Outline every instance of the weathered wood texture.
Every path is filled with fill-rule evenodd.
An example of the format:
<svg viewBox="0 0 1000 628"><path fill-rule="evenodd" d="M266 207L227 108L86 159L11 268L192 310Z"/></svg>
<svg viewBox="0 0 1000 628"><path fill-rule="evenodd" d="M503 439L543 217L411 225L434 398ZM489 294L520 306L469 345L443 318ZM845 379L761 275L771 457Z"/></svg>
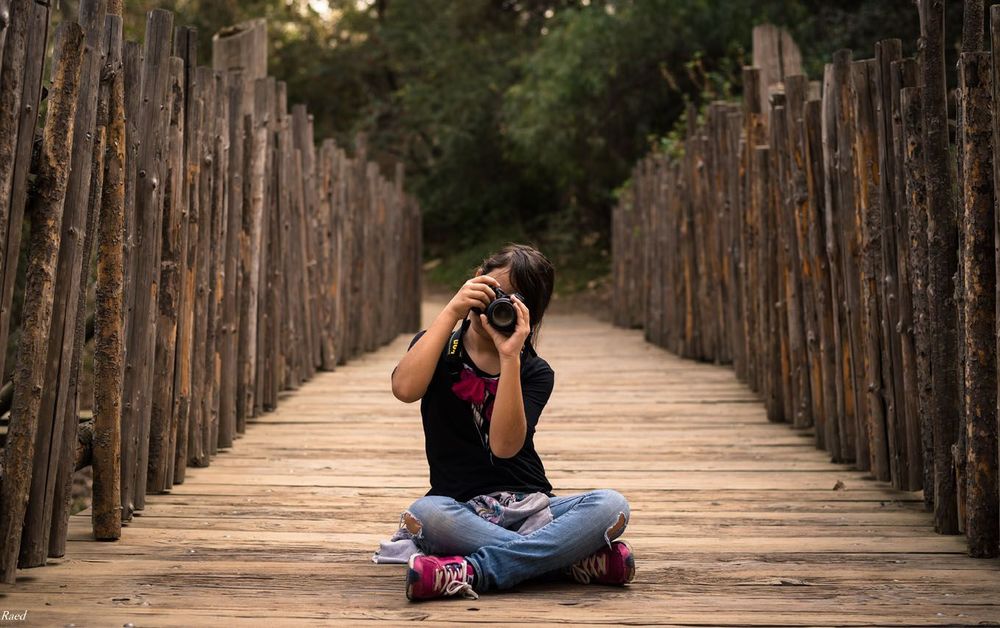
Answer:
<svg viewBox="0 0 1000 628"><path fill-rule="evenodd" d="M642 331L626 331L556 309L538 350L557 373L557 384L539 424L535 442L558 495L611 486L630 501L631 518L624 536L636 551L637 579L624 589L566 583L523 583L514 594L487 594L472 604L456 600L416 605L404 599L404 567L371 564L370 555L398 526L398 514L428 488L418 408L394 400L385 377L405 350L411 335L333 373L322 373L284 400L276 412L262 416L239 444L239 455L220 457L210 469L190 469L188 479L168 494L153 496L117 544L94 542L86 511L74 518L66 559L7 590L6 605L28 609L28 621L42 625L78 624L80 616L101 625L347 625L381 620L393 622L476 623L488 615L510 623L737 626L953 625L995 622L1000 574L993 562L966 558L961 538L935 535L918 493L895 490L843 465L831 464L815 446L811 428L796 433L769 422L756 396L727 369L683 360L644 343ZM440 311L443 301L426 308L427 322Z"/></svg>
<svg viewBox="0 0 1000 628"><path fill-rule="evenodd" d="M122 19L119 15L108 18L109 27L106 66L107 80L102 89L106 90L107 108L104 124L107 131L100 213L98 220L94 368L94 380L107 383L94 389L94 425L92 515L95 538L111 540L119 538L121 530L120 488L121 460L121 390L124 367L124 220L125 186L124 178L126 137L124 105L125 91L123 58Z"/></svg>
<svg viewBox="0 0 1000 628"><path fill-rule="evenodd" d="M1000 555L997 424L996 232L995 153L1000 131L992 110L999 99L995 53L1000 55L1000 8L992 8L993 53L982 52L982 3L968 1L967 51L962 57L954 148L949 143L944 60L943 2L926 0L918 4L923 36L920 59L904 59L900 40L887 39L876 44L874 58L854 61L850 50L838 51L825 69L821 94L803 75L787 73L776 59L777 37L755 32L755 58L769 59L767 68L745 69L743 107L708 102L702 115L691 109L688 120L703 119L702 126L690 125L680 159L654 152L638 163L612 218L614 321L618 326L644 327L646 340L688 358L733 365L737 375L762 397L769 419L814 430L817 447L827 450L832 461L849 463L898 489L923 492L939 533L966 533L970 555ZM724 110L742 120L742 129L726 129ZM962 192L957 203L951 184L955 160Z"/></svg>
<svg viewBox="0 0 1000 628"><path fill-rule="evenodd" d="M57 36L49 110L46 120L37 184L29 206L32 228L24 298L25 304L15 370L14 389L9 430L6 438L3 460L3 482L0 486L0 530L4 545L0 549L0 580L6 583L14 582L35 463L36 444L46 369L46 357L52 316L56 269L60 246L60 229L66 196L74 134L74 124L81 84L81 68L84 63L85 33L77 23L67 23L61 27Z"/></svg>
<svg viewBox="0 0 1000 628"><path fill-rule="evenodd" d="M995 216L995 200L993 180L993 150L992 71L989 53L962 53L960 64L963 165L962 181L964 202L961 217L963 236L963 328L959 330L965 350L964 425L967 431L964 474L965 486L963 509L966 515L964 529L969 539L970 553L977 556L995 556L1000 535L996 496L999 489L997 481L997 370Z"/></svg>
<svg viewBox="0 0 1000 628"><path fill-rule="evenodd" d="M166 492L184 480L187 467L203 467L245 433L248 419L277 408L279 393L418 327L421 256L419 207L404 193L402 168L389 181L361 150L353 159L329 140L317 151L312 118L303 105L288 106L285 86L267 77L266 22L257 21L224 30L214 38L213 69L198 65L197 32L174 24L170 11L150 11L143 44L122 41L121 2L81 0L79 21L63 25L34 186L28 190L32 137L45 58L50 5L0 1L0 80L5 81L0 101L11 104L0 115L0 262L0 329L20 325L17 374L0 403L12 412L3 437L2 579L11 583L17 567L39 566L65 553L74 471L94 465L94 537L115 540L149 494ZM25 201L31 210L32 238L22 321L9 321ZM81 400L79 382L85 343L96 337L94 400ZM80 427L80 406L93 406L94 416ZM97 295L92 307L86 297L93 286ZM9 23L3 15L11 6L17 10Z"/></svg>

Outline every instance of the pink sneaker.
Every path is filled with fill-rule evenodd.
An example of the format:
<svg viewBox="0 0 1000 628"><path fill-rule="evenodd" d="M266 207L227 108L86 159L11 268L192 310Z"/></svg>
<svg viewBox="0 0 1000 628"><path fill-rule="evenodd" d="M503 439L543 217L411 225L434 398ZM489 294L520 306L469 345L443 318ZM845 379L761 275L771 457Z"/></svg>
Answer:
<svg viewBox="0 0 1000 628"><path fill-rule="evenodd" d="M475 574L472 565L461 556L442 557L429 555L417 554L410 557L408 565L406 595L409 600L422 600L454 595L461 592L464 597L475 599L479 597L472 587Z"/></svg>
<svg viewBox="0 0 1000 628"><path fill-rule="evenodd" d="M571 575L579 582L583 584L594 583L612 585L624 585L633 581L635 574L635 563L633 553L629 544L624 541L614 541L610 548L604 547L588 557L572 565L569 569Z"/></svg>

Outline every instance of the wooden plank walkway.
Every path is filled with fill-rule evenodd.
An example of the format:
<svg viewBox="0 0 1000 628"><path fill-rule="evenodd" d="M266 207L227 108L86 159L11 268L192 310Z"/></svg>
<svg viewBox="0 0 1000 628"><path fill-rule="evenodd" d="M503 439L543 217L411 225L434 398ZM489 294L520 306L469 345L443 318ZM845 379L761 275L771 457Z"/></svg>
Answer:
<svg viewBox="0 0 1000 628"><path fill-rule="evenodd" d="M403 592L403 567L370 563L373 549L393 532L400 511L428 488L418 407L396 401L388 390L389 373L410 340L408 335L331 373L320 374L271 413L255 421L231 451L221 453L209 468L193 470L170 494L152 496L118 543L91 541L88 510L73 518L67 557L48 567L21 572L16 586L0 590L0 610L28 610L28 625L261 626L420 620L468 623L502 622L718 625L891 625L976 624L1000 622L1000 560L968 559L963 538L936 535L918 494L894 491L845 466L831 464L812 444L812 434L767 422L762 404L724 368L684 361L643 342L641 332L616 329L588 317L553 314L542 331L540 350L556 371L556 389L539 425L537 445L557 494L611 486L629 497L633 514L627 534L637 554L636 582L625 589L569 584L532 585L479 599L408 603Z"/></svg>

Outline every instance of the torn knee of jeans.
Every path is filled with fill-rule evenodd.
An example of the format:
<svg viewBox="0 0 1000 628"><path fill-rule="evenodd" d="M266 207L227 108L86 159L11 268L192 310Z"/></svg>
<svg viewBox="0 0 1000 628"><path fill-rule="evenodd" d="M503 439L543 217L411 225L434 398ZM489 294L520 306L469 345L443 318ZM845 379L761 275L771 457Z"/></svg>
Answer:
<svg viewBox="0 0 1000 628"><path fill-rule="evenodd" d="M416 538L422 538L423 528L422 524L411 512L407 511L402 514L402 526L406 528L406 530Z"/></svg>
<svg viewBox="0 0 1000 628"><path fill-rule="evenodd" d="M627 517L624 512L620 512L614 524L607 529L605 533L605 541L610 547L611 540L622 535L627 524Z"/></svg>

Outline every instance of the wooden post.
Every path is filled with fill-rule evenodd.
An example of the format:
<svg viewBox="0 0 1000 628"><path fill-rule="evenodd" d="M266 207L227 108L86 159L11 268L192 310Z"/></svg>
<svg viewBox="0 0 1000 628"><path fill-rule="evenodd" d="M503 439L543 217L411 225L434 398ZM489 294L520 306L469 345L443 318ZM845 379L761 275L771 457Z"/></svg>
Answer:
<svg viewBox="0 0 1000 628"><path fill-rule="evenodd" d="M48 369L41 399L32 484L21 548L20 564L25 567L42 566L46 561L54 498L64 493L56 484L66 428L64 421L68 411L75 419L71 425L75 450L76 408L75 381L71 381L76 360L74 354L81 291L85 290L89 257L84 259L84 247L88 232L88 210L94 209L90 204L91 170L95 149L97 104L103 49L106 0L88 0L80 3L80 24L84 29L86 40L74 126L73 149L64 207L47 354Z"/></svg>
<svg viewBox="0 0 1000 628"><path fill-rule="evenodd" d="M255 80L254 88L253 125L250 131L250 153L247 163L249 198L246 206L249 210L243 218L243 235L246 241L241 267L243 287L241 298L239 365L241 369L241 392L238 404L238 416L244 418L256 415L257 382L260 375L258 364L260 343L263 336L260 325L260 300L261 266L263 255L263 228L268 188L266 176L270 146L269 127L272 107L270 97L269 82L265 77Z"/></svg>
<svg viewBox="0 0 1000 628"><path fill-rule="evenodd" d="M807 384L809 404L801 415L796 415L795 427L806 427L815 424L818 433L823 431L824 409L820 347L820 335L817 317L814 285L815 263L810 254L809 239L811 213L803 125L804 112L809 80L803 75L789 75L785 79L787 144L782 149L787 151L788 179L787 191L789 208L791 212L792 273L797 286L800 300L800 313L805 349L803 366Z"/></svg>
<svg viewBox="0 0 1000 628"><path fill-rule="evenodd" d="M79 413L79 384L85 345L93 335L92 326L94 319L86 315L87 287L91 273L91 263L98 238L98 220L101 209L108 138L110 134L110 84L112 71L109 66L109 50L117 45L119 60L121 51L121 29L114 30L114 22L119 19L108 14L104 21L101 40L102 61L99 69L99 90L97 106L96 131L92 148L91 169L85 237L82 252L72 358L66 407L63 411L62 453L55 484L58 494L55 499L51 521L48 544L48 556L61 558L65 553L70 514L73 503L73 487L80 422Z"/></svg>
<svg viewBox="0 0 1000 628"><path fill-rule="evenodd" d="M239 239L242 232L244 138L244 127L241 113L244 109L243 101L246 91L246 78L241 70L228 71L228 131L229 141L227 183L227 207L225 231L224 282L223 286L220 349L220 376L218 431L217 448L228 448L232 446L236 431L237 361L237 349L239 325L239 315L238 270L240 263Z"/></svg>
<svg viewBox="0 0 1000 628"><path fill-rule="evenodd" d="M125 185L124 181L126 137L124 100L125 96L125 81L123 63L122 16L108 16L109 39L106 60L107 81L102 88L107 92L107 135L100 214L98 221L94 373L94 412L92 522L95 538L99 540L114 540L120 538L122 520L121 497L121 412L124 347L124 219Z"/></svg>
<svg viewBox="0 0 1000 628"><path fill-rule="evenodd" d="M184 59L175 56L170 58L169 71L170 108L164 169L163 214L161 218L161 259L158 271L158 298L150 421L146 493L156 493L168 490L171 477L170 466L173 460L171 437L174 415L174 391L179 303L186 248L186 190L184 173L185 83Z"/></svg>
<svg viewBox="0 0 1000 628"><path fill-rule="evenodd" d="M822 424L816 423L816 444L839 457L840 437L838 427L838 386L840 382L837 359L835 325L835 308L832 301L831 266L826 247L827 235L825 219L826 187L824 165L823 128L823 103L817 99L806 102L803 121L808 199L807 233L808 243L808 253L812 261L813 291L819 336L820 379L822 400Z"/></svg>
<svg viewBox="0 0 1000 628"><path fill-rule="evenodd" d="M996 278L997 262L994 248L996 220L993 180L993 143L994 125L991 99L993 95L990 53L962 53L959 66L961 87L963 170L964 207L962 223L964 242L962 263L964 267L964 327L962 334L965 345L965 423L967 431L966 448L966 531L970 555L978 557L997 556L1000 531L998 515L998 499L1000 495L997 478L997 385Z"/></svg>
<svg viewBox="0 0 1000 628"><path fill-rule="evenodd" d="M915 337L915 301L913 279L913 270L911 266L910 207L908 200L906 167L907 141L904 130L904 118L902 91L917 84L918 65L914 59L909 59L892 63L892 115L895 161L894 173L896 189L894 202L896 218L894 236L896 243L896 265L898 281L898 322L893 325L899 328L902 364L902 388L904 396L902 408L904 419L896 424L900 431L897 441L903 445L906 456L906 463L900 474L900 487L904 490L920 490L923 485L923 453L921 447L921 420Z"/></svg>
<svg viewBox="0 0 1000 628"><path fill-rule="evenodd" d="M864 364L864 341L861 323L860 231L856 223L855 172L853 157L856 124L852 92L852 53L848 50L841 50L834 54L833 71L833 126L836 130L835 176L836 186L835 193L836 203L831 203L826 218L828 229L836 236L840 262L840 275L843 281L841 344L845 356L844 377L851 380L845 382L845 408L853 408L852 421L847 421L845 437L842 441L842 453L845 460L854 462L862 471L870 468L867 432L867 400Z"/></svg>
<svg viewBox="0 0 1000 628"><path fill-rule="evenodd" d="M185 459L188 465L202 467L208 464L207 452L204 447L204 435L208 412L208 367L210 356L215 354L208 340L209 328L209 307L214 266L212 257L213 217L213 204L216 120L215 89L215 76L209 67L197 67L195 83L197 91L200 95L200 120L196 143L200 150L198 175L197 260L196 288L194 300L194 334L191 374L191 401L188 418L187 449Z"/></svg>
<svg viewBox="0 0 1000 628"><path fill-rule="evenodd" d="M301 360L303 379L311 378L315 372L316 365L321 362L321 344L318 339L316 286L318 286L316 256L314 240L315 232L312 222L317 202L315 192L315 155L311 124L305 105L294 105L291 114L292 150L299 156L294 164L295 178L293 184L295 223L299 233L293 235L299 242L296 253L297 278L300 282L302 334L303 349Z"/></svg>
<svg viewBox="0 0 1000 628"><path fill-rule="evenodd" d="M183 245L181 249L181 266L178 306L178 318L174 375L174 423L171 433L171 457L166 481L168 485L184 482L188 456L188 434L192 407L193 367L197 276L199 271L200 176L203 145L200 136L203 122L204 86L199 82L197 67L197 29L182 28L176 37L175 50L185 63L184 158L184 186Z"/></svg>
<svg viewBox="0 0 1000 628"><path fill-rule="evenodd" d="M896 158L894 146L893 106L891 64L902 59L902 42L896 38L879 42L876 47L876 64L870 77L876 117L878 170L879 174L878 198L881 248L880 252L878 283L883 365L882 379L886 388L886 433L889 456L890 481L898 489L905 485L907 462L905 442L906 409L902 357L902 343L899 326L899 276L897 267L896 220Z"/></svg>
<svg viewBox="0 0 1000 628"><path fill-rule="evenodd" d="M352 164L345 151L341 149L338 154L338 185L336 220L338 255L337 324L337 336L336 340L338 364L346 362L349 355L349 328L351 301L351 273L353 253L353 218L349 208ZM622 296L615 296L615 324L622 325Z"/></svg>
<svg viewBox="0 0 1000 628"><path fill-rule="evenodd" d="M753 30L752 40L753 44L753 65L761 70L761 80L757 85L759 92L760 101L766 103L769 97L770 86L783 82L786 76L802 74L802 63L801 54L792 37L787 31L770 24L757 25ZM766 110L762 112L766 123L770 115Z"/></svg>
<svg viewBox="0 0 1000 628"><path fill-rule="evenodd" d="M152 378L155 349L155 326L158 291L163 192L167 172L161 155L165 154L165 117L169 122L170 100L168 85L173 16L169 11L156 10L149 12L143 56L143 76L140 101L142 105L138 127L141 139L136 160L137 176L135 188L135 237L133 285L134 289L134 309L126 343L128 348L126 374L123 386L123 421L132 422L136 427L138 436L134 466L123 470L134 474L131 501L135 510L141 510L144 504L148 455Z"/></svg>
<svg viewBox="0 0 1000 628"><path fill-rule="evenodd" d="M985 49L985 0L964 0L962 47L962 52L977 52Z"/></svg>
<svg viewBox="0 0 1000 628"><path fill-rule="evenodd" d="M757 182L757 194L755 215L758 221L756 232L760 239L758 248L759 312L758 318L761 324L759 335L759 346L765 347L766 360L762 363L765 370L765 395L768 421L786 421L791 415L791 374L788 348L787 313L784 307L785 282L782 270L781 230L779 226L781 217L778 198L780 183L778 159L770 146L758 146L756 151L758 160L754 166ZM772 109L771 116L780 115L779 111Z"/></svg>
<svg viewBox="0 0 1000 628"><path fill-rule="evenodd" d="M29 0L9 0L10 19L4 33L6 44L0 74L0 174L0 347L7 348L13 297L19 261L22 229L7 227L22 224L27 194L27 187L41 94L50 19L50 5ZM0 352L0 373L6 373L6 349Z"/></svg>
<svg viewBox="0 0 1000 628"><path fill-rule="evenodd" d="M31 200L32 228L25 291L24 310L15 373L11 418L4 451L4 480L0 487L0 533L5 542L0 551L0 578L5 583L14 583L26 507L30 489L41 398L46 368L47 343L53 306L54 280L60 244L60 228L68 179L84 46L84 31L77 23L66 22L58 30L52 81L36 190Z"/></svg>
<svg viewBox="0 0 1000 628"><path fill-rule="evenodd" d="M864 344L864 368L867 400L866 433L869 448L870 468L875 478L882 481L890 481L888 449L886 437L886 409L884 400L891 395L891 383L883 380L882 359L889 359L884 347L880 317L879 278L883 276L881 262L881 213L878 195L880 177L877 147L877 133L874 102L871 87L876 61L870 60L852 63L852 74L856 128L854 140L856 195L857 200L855 225L861 237L861 319Z"/></svg>
<svg viewBox="0 0 1000 628"><path fill-rule="evenodd" d="M947 99L945 77L944 0L920 0L922 47L922 100L925 138L924 151L926 163L925 176L928 205L928 260L929 336L935 340L931 343L932 385L931 414L934 432L935 500L935 529L941 533L957 533L958 527L955 478L951 448L957 437L957 373L958 350L956 330L957 318L954 293L954 277L957 271L957 229L953 202L948 152Z"/></svg>
<svg viewBox="0 0 1000 628"><path fill-rule="evenodd" d="M223 414L232 422L234 433L244 433L246 417L253 415L257 356L257 298L259 287L259 249L264 192L263 181L250 177L251 172L261 172L268 145L259 143L256 132L243 132L246 116L250 116L252 128L260 129L260 120L270 116L260 110L257 95L257 81L266 78L268 44L266 20L256 19L223 29L213 37L213 68L218 71L239 70L243 83L239 111L234 113L236 126L242 139L240 162L232 166L240 168L240 188L238 200L231 189L231 202L238 201L234 207L239 220L229 223L238 226L234 239L238 253L234 294L236 310L227 326L233 325L226 353L223 357L224 370L231 370L234 389L231 395L227 388L224 392ZM234 352L231 360L227 357L230 351Z"/></svg>
<svg viewBox="0 0 1000 628"><path fill-rule="evenodd" d="M127 346L133 325L136 294L134 276L135 269L136 219L135 210L138 175L139 127L141 90L132 88L125 91L126 139L125 195L124 213L125 235L123 262L125 300L123 345ZM124 363L121 421L122 440L120 489L122 502L122 521L130 521L134 510L134 471L138 454L138 412L134 411L132 399L125 395L125 381L138 375L135 357L126 353ZM142 47L135 42L125 41L123 65L125 84L131 86L140 85L142 81Z"/></svg>
<svg viewBox="0 0 1000 628"><path fill-rule="evenodd" d="M283 279L284 257L282 246L283 231L282 218L280 213L283 190L279 187L282 164L279 153L281 121L278 115L279 99L277 82L270 82L268 87L271 110L269 129L271 143L269 159L270 167L268 178L270 192L268 202L268 246L266 255L268 260L267 287L268 304L267 309L266 380L262 405L263 410L273 410L277 404L278 392L283 381L282 366L282 341L285 332L282 324L284 287Z"/></svg>
<svg viewBox="0 0 1000 628"><path fill-rule="evenodd" d="M922 90L918 88L907 88L902 91L901 102L906 149L904 164L906 183L907 211L909 218L909 251L914 315L914 338L918 411L920 422L922 461L922 483L926 509L933 508L934 464L933 428L930 416L932 388L930 368L929 301L927 292L928 272L928 243L927 216L928 212L925 179L924 137L922 111Z"/></svg>
<svg viewBox="0 0 1000 628"><path fill-rule="evenodd" d="M725 160L728 213L728 222L725 236L729 254L729 284L727 304L728 309L729 349L737 376L743 381L747 382L747 356L745 352L745 331L744 327L745 311L743 276L744 261L741 244L743 213L744 209L741 188L743 181L743 151L740 144L740 135L743 124L743 114L738 105L730 104L725 117L725 144L722 149ZM663 194L662 180L665 169L661 164L661 180L658 191ZM667 252L666 229L664 229L662 248ZM665 311L672 305L663 293ZM666 255L667 260L672 256Z"/></svg>
<svg viewBox="0 0 1000 628"><path fill-rule="evenodd" d="M758 247L756 229L757 221L755 212L758 208L754 203L752 191L756 174L753 168L755 163L754 154L757 146L766 141L763 135L763 114L758 85L760 81L760 70L756 68L743 68L744 93L743 110L745 115L744 130L744 152L742 156L744 167L743 198L743 215L741 229L741 245L744 280L742 291L742 300L744 304L744 352L747 356L747 378L752 389L759 391L762 385L761 355L758 351L759 309L756 305L758 296L755 290L758 285L757 251Z"/></svg>

